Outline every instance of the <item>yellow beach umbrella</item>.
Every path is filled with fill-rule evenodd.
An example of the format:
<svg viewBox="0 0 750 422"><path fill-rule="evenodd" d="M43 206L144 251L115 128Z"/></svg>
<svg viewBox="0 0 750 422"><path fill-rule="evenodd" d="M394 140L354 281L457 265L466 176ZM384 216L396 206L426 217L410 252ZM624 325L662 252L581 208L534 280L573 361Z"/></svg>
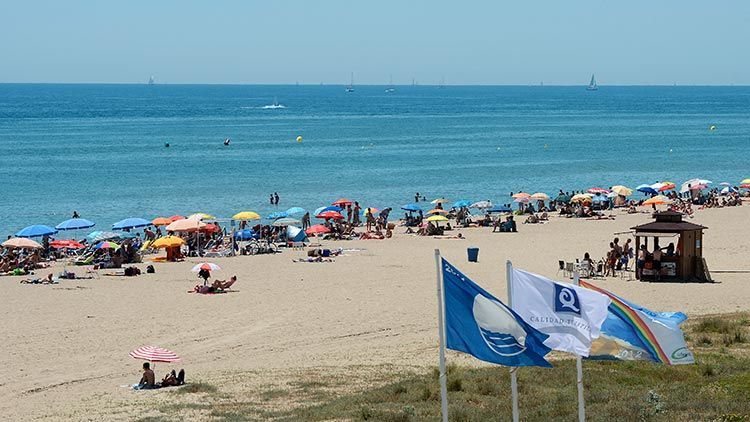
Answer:
<svg viewBox="0 0 750 422"><path fill-rule="evenodd" d="M616 185L611 188L611 190L617 194L623 196L627 196L625 197L632 195L633 192L632 189L622 185Z"/></svg>
<svg viewBox="0 0 750 422"><path fill-rule="evenodd" d="M150 246L153 248L167 248L180 246L186 243L182 238L175 236L165 236L155 240Z"/></svg>
<svg viewBox="0 0 750 422"><path fill-rule="evenodd" d="M579 203L591 202L592 200L590 196L583 194L577 194L572 197L570 201L575 203Z"/></svg>
<svg viewBox="0 0 750 422"><path fill-rule="evenodd" d="M750 178L748 178L743 180L739 183L744 184L750 184Z"/></svg>
<svg viewBox="0 0 750 422"><path fill-rule="evenodd" d="M440 215L434 215L427 218L427 221L436 222L445 221L449 221L449 219L444 216Z"/></svg>
<svg viewBox="0 0 750 422"><path fill-rule="evenodd" d="M654 197L647 200L641 204L645 206L650 205L659 205L671 203L671 200L665 196L662 195L658 195Z"/></svg>
<svg viewBox="0 0 750 422"><path fill-rule="evenodd" d="M531 198L539 200L548 200L550 199L548 195L546 193L540 192L538 192L533 194L529 197Z"/></svg>
<svg viewBox="0 0 750 422"><path fill-rule="evenodd" d="M435 214L448 215L449 213L448 211L441 209L433 209L429 211L428 210L427 214Z"/></svg>
<svg viewBox="0 0 750 422"><path fill-rule="evenodd" d="M252 211L244 211L236 214L231 218L234 220L260 220L261 216L257 213Z"/></svg>

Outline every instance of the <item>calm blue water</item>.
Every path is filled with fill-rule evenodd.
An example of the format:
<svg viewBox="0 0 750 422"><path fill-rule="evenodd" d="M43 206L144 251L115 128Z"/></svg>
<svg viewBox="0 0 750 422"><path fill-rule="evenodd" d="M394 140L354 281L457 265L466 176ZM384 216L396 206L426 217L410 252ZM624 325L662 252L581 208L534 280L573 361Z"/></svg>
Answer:
<svg viewBox="0 0 750 422"><path fill-rule="evenodd" d="M602 87L597 93L575 87L398 87L396 93L386 94L382 87L358 86L353 94L337 86L9 85L0 85L0 195L3 199L0 235L37 223L54 225L69 217L73 210L107 228L113 221L132 216L148 218L201 211L225 217L246 209L268 213L268 194L277 190L281 197L280 210L296 205L311 209L344 196L359 200L364 206L397 206L413 201L414 192L457 199L506 201L510 191L547 191L625 184L631 186L663 180L681 181L695 177L737 183L750 175L747 158L750 135L750 87ZM276 110L261 109L275 98L288 108ZM225 137L233 139L230 148L221 144Z"/></svg>

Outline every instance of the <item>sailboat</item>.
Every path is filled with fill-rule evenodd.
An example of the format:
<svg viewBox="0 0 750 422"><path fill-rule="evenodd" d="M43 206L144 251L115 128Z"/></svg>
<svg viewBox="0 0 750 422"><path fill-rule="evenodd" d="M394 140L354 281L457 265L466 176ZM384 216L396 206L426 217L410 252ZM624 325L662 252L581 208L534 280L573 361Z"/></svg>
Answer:
<svg viewBox="0 0 750 422"><path fill-rule="evenodd" d="M152 76L150 76L148 81L148 85L154 85L155 83L154 77Z"/></svg>
<svg viewBox="0 0 750 422"><path fill-rule="evenodd" d="M391 75L389 85L386 87L385 92L387 93L391 93L395 92L395 88L393 84L392 77Z"/></svg>
<svg viewBox="0 0 750 422"><path fill-rule="evenodd" d="M597 91L598 89L594 74L593 73L589 84L586 89L589 91Z"/></svg>
<svg viewBox="0 0 750 422"><path fill-rule="evenodd" d="M353 81L353 73L351 73L351 78L350 83L346 88L346 92L348 92L349 93L354 92Z"/></svg>

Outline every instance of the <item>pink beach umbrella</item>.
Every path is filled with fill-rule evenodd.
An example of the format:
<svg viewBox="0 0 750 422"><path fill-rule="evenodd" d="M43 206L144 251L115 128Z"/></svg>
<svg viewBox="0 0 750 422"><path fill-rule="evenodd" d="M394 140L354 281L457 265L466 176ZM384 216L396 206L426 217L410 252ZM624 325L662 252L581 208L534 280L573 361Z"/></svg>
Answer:
<svg viewBox="0 0 750 422"><path fill-rule="evenodd" d="M144 346L130 352L129 355L134 358L148 361L152 363L159 362L169 363L180 362L181 358L175 353L167 349L154 346ZM155 369L155 364L153 369Z"/></svg>
<svg viewBox="0 0 750 422"><path fill-rule="evenodd" d="M213 263L201 263L194 266L191 271L196 273L202 270L214 271L222 269L217 264Z"/></svg>
<svg viewBox="0 0 750 422"><path fill-rule="evenodd" d="M609 189L607 189L599 187L592 187L587 190L588 193L597 194L606 194L610 192Z"/></svg>

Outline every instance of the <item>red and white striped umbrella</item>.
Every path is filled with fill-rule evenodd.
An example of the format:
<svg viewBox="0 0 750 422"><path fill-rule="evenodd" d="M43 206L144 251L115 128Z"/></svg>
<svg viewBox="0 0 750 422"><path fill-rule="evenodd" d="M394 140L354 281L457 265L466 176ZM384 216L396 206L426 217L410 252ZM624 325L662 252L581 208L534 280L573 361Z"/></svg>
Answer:
<svg viewBox="0 0 750 422"><path fill-rule="evenodd" d="M152 362L178 362L182 359L172 351L163 348L152 346L143 346L129 353L131 357Z"/></svg>
<svg viewBox="0 0 750 422"><path fill-rule="evenodd" d="M194 266L191 271L196 273L202 270L207 270L212 271L221 270L220 266L216 264L212 263L201 263Z"/></svg>

